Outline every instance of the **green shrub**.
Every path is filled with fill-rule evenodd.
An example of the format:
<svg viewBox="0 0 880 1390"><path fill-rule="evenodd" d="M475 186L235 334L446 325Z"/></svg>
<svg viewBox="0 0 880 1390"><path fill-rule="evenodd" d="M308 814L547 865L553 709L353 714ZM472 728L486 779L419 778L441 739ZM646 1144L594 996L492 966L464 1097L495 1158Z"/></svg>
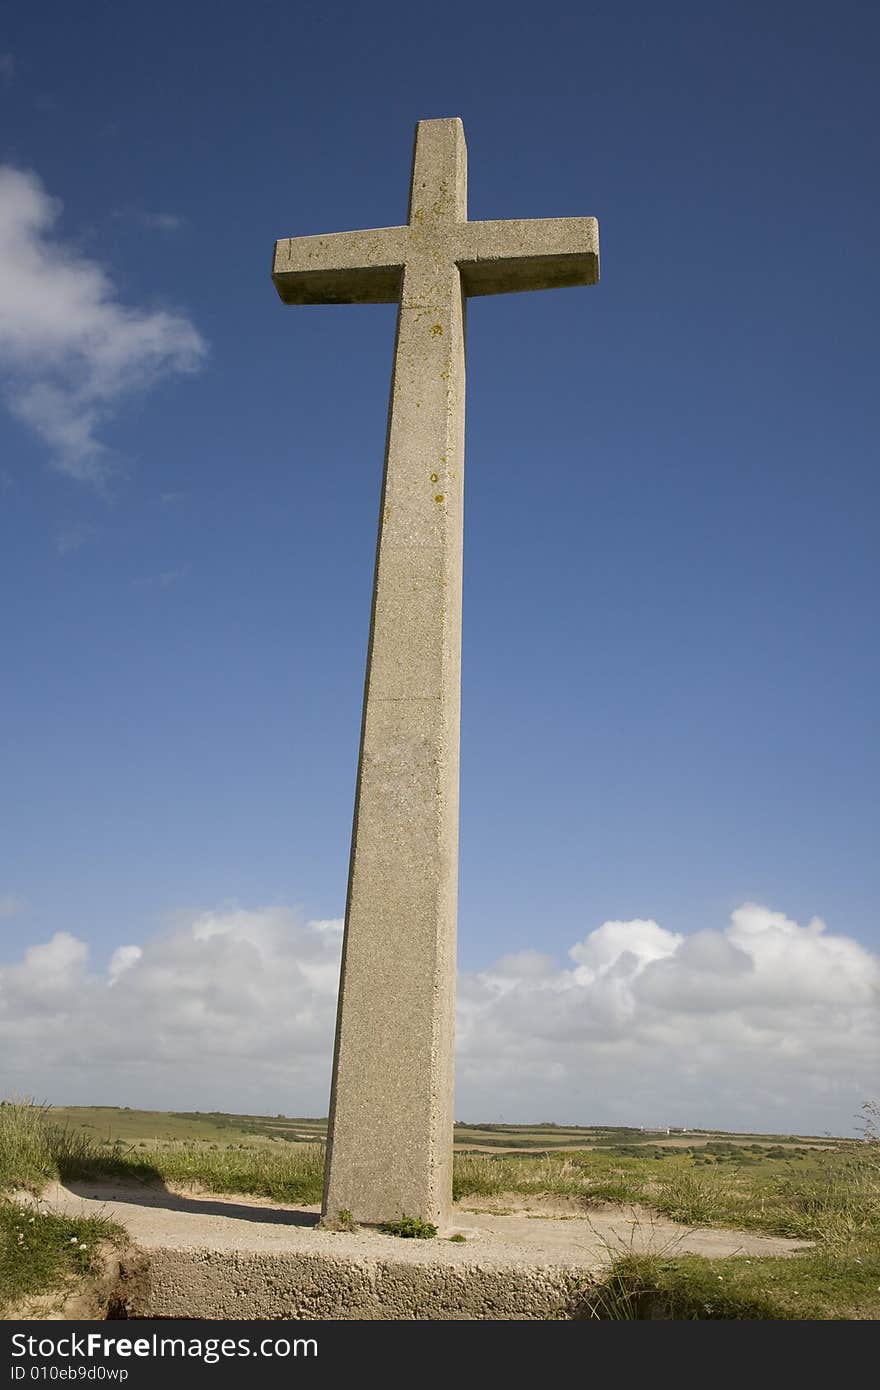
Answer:
<svg viewBox="0 0 880 1390"><path fill-rule="evenodd" d="M431 1239L437 1236L438 1228L433 1224L414 1217L409 1217L404 1214L399 1220L382 1223L378 1228L384 1233L402 1238L421 1239Z"/></svg>

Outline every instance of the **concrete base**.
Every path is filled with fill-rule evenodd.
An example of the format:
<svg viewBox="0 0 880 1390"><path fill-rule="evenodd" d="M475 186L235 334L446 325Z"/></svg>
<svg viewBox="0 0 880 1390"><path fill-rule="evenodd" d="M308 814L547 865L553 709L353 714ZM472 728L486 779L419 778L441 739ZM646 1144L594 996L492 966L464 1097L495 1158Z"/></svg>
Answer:
<svg viewBox="0 0 880 1390"><path fill-rule="evenodd" d="M787 1254L805 1243L726 1230L693 1230L635 1208L585 1211L562 1201L530 1211L456 1210L446 1239L404 1240L369 1229L338 1233L317 1229L318 1210L284 1207L256 1198L168 1191L159 1187L86 1183L48 1189L43 1199L52 1209L78 1215L101 1214L126 1226L134 1251L123 1259L121 1305L109 1315L135 1318L326 1319L540 1319L577 1317L586 1290L616 1255L632 1249L720 1256ZM466 1237L460 1244L447 1239L453 1232Z"/></svg>
<svg viewBox="0 0 880 1390"><path fill-rule="evenodd" d="M513 1266L479 1266L469 1262L437 1261L435 1252L420 1252L422 1259L359 1259L322 1252L314 1254L268 1254L170 1250L166 1248L150 1252L147 1277L128 1316L139 1318L330 1319L401 1320L508 1319L541 1319L572 1316L583 1277L557 1268L531 1270Z"/></svg>

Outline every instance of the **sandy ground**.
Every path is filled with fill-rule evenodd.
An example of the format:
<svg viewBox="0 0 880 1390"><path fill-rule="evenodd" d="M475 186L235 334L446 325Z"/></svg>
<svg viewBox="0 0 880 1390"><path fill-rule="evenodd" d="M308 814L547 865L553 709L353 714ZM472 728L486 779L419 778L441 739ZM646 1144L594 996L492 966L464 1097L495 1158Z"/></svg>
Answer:
<svg viewBox="0 0 880 1390"><path fill-rule="evenodd" d="M344 1259L387 1259L408 1263L561 1266L598 1271L615 1256L632 1250L712 1256L788 1254L807 1243L741 1231L686 1227L638 1207L596 1209L587 1213L563 1200L524 1204L521 1196L494 1199L490 1204L467 1198L456 1209L445 1239L426 1241L403 1240L369 1229L340 1233L318 1230L318 1208L288 1206L251 1196L222 1195L150 1185L92 1182L50 1186L40 1200L44 1206L73 1215L104 1215L127 1228L134 1244L145 1251L163 1249L270 1254L321 1254ZM449 1234L464 1234L465 1242L448 1242Z"/></svg>

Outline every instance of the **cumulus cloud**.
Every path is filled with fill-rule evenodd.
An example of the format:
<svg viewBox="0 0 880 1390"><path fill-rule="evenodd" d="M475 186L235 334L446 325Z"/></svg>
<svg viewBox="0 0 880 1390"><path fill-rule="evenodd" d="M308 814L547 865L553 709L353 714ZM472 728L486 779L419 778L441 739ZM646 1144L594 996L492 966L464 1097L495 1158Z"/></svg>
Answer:
<svg viewBox="0 0 880 1390"><path fill-rule="evenodd" d="M102 1096L164 1108L181 1103L197 1108L282 1109L285 1104L319 1113L326 1112L341 939L341 922L304 922L287 907L207 912L136 945L126 943L113 952L106 970L90 965L88 946L64 931L26 952L22 960L0 970L0 1090L15 1090L52 1098Z"/></svg>
<svg viewBox="0 0 880 1390"><path fill-rule="evenodd" d="M728 927L683 935L646 920L606 922L572 945L565 965L534 949L503 957L485 970L460 975L456 1114L464 1118L704 1125L733 1129L851 1133L860 1102L877 1093L880 1052L880 957L815 919L804 926L755 903L734 911ZM90 967L87 945L63 930L0 971L0 1055L5 1058L1 1085L59 1101L326 1114L342 929L340 920L305 922L287 907L205 912L137 945L120 945L104 970Z"/></svg>
<svg viewBox="0 0 880 1390"><path fill-rule="evenodd" d="M726 930L707 929L687 936L667 931L654 922L607 922L570 948L571 967L549 970L539 977L495 969L463 977L459 993L459 1092L497 1098L493 1111L510 1119L533 1115L643 1123L710 1124L720 1127L851 1132L854 1109L880 1084L880 959L851 938L830 933L816 918L804 927L763 906L748 903L735 911Z"/></svg>
<svg viewBox="0 0 880 1390"><path fill-rule="evenodd" d="M128 307L119 302L111 279L97 263L73 252L52 233L61 209L33 172L0 165L0 365L7 380L5 392L8 407L49 445L57 468L78 480L100 482L110 470L110 454L96 433L128 394L142 390L168 374L194 372L202 363L206 350L204 340L186 317L166 310Z"/></svg>

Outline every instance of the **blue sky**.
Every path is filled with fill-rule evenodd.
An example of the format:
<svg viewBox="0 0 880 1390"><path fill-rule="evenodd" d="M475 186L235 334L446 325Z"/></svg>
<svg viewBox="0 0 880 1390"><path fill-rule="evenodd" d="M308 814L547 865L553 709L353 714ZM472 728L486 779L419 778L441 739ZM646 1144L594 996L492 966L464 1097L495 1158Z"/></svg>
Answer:
<svg viewBox="0 0 880 1390"><path fill-rule="evenodd" d="M268 277L274 238L403 222L415 120L460 114L468 140L470 217L598 216L603 274L598 287L476 300L469 308L459 961L473 981L504 957L520 984L539 957L555 960L549 994L570 949L609 922L658 924L667 945L633 956L651 968L688 938L730 942L732 913L753 902L809 954L811 918L849 945L850 995L806 995L770 1047L787 1048L839 1032L847 1000L877 979L878 592L876 50L880 27L874 6L776 3L565 6L560 13L517 4L402 5L120 4L19 10L0 33L0 217L6 202L0 317L0 523L4 676L0 733L0 967L60 935L60 969L98 978L120 945L170 940L196 923L283 908L297 924L338 919L343 907L394 317L394 306L282 307ZM788 1097L783 1074L749 1117L751 1072L720 1060L685 1094L670 1086L663 1113L728 1097L711 1120L840 1129L876 1075L876 992L850 1055L797 1074L804 1102ZM0 1081L66 1099L199 1105L200 1086L115 1071L94 1040L74 1076L49 1054ZM573 1040L555 1118L632 1118L611 1094L573 1086L591 1055ZM460 1066L473 1108L489 1118L494 1060ZM279 1072L260 1095L268 1108L296 1110L305 1083ZM507 1108L532 1118L550 1074L536 1066L534 1090L511 1088ZM241 1108L245 1084L211 1098Z"/></svg>

